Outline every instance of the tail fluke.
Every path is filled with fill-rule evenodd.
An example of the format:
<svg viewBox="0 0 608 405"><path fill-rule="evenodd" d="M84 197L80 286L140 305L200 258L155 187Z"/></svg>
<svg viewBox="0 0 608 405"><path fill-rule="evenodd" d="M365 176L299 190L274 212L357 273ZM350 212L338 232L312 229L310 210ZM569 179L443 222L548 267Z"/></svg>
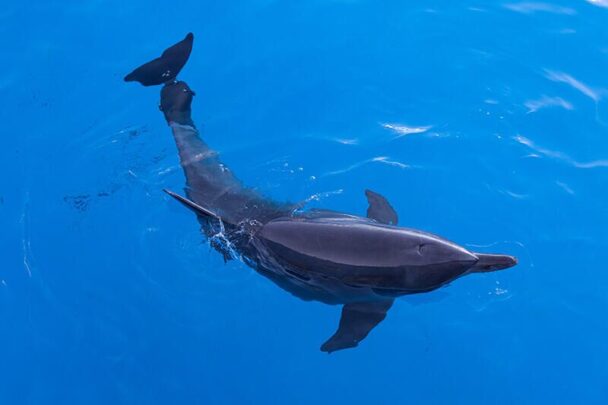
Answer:
<svg viewBox="0 0 608 405"><path fill-rule="evenodd" d="M134 70L123 79L128 82L136 81L146 86L160 85L166 83L173 82L186 63L190 55L192 49L194 36L189 32L183 40L168 48L164 51L160 57L144 64Z"/></svg>
<svg viewBox="0 0 608 405"><path fill-rule="evenodd" d="M471 272L490 272L504 269L512 267L518 263L517 258L508 255L490 254L474 253L479 259L477 263L471 268Z"/></svg>

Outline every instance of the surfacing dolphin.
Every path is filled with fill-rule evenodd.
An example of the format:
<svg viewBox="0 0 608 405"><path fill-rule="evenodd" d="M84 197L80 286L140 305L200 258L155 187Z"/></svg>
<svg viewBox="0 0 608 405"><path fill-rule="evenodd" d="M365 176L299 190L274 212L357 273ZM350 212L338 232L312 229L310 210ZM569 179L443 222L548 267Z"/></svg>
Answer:
<svg viewBox="0 0 608 405"><path fill-rule="evenodd" d="M396 297L432 291L468 274L507 269L518 262L513 256L475 253L436 235L397 226L398 217L394 209L384 197L370 190L365 191L369 206L366 217L325 210L302 210L302 206L271 201L254 190L244 187L201 138L191 118L191 104L194 93L185 82L175 80L189 57L193 42L193 34L188 34L185 39L169 48L158 58L141 66L125 77L125 81L137 81L146 86L162 84L160 107L173 133L186 179L186 198L171 191L165 191L194 212L214 248L228 260L237 257L285 290L302 299L343 305L339 328L320 348L326 353L357 346L386 315Z"/></svg>

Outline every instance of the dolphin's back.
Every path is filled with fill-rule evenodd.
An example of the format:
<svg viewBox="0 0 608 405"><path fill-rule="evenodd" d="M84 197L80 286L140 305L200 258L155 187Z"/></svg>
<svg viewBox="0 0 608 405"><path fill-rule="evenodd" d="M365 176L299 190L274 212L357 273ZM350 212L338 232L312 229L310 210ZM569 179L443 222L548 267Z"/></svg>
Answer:
<svg viewBox="0 0 608 405"><path fill-rule="evenodd" d="M244 187L228 167L221 162L217 152L210 149L201 138L197 129L190 125L183 125L172 122L171 126L179 154L181 165L185 173L187 186L186 191L189 199L203 207L213 212L225 222L231 224L237 224L246 220L255 220L263 223L282 216L287 215L296 207L288 204L279 204L265 198L255 190Z"/></svg>
<svg viewBox="0 0 608 405"><path fill-rule="evenodd" d="M402 290L404 293L421 291L436 288L462 275L468 269L476 263L477 258L465 249L438 236L410 229L380 224L372 220L353 216L338 215L329 217L301 218L296 217L276 219L266 224L258 234L272 253L282 259L285 263L300 269L306 273L311 272L338 279L352 285Z"/></svg>

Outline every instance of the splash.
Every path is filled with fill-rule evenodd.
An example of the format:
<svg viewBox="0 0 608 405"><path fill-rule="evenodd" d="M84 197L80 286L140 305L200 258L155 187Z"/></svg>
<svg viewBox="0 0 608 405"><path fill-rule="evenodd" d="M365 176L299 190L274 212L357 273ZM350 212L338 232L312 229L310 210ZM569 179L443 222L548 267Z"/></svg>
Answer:
<svg viewBox="0 0 608 405"><path fill-rule="evenodd" d="M332 196L341 194L343 193L343 189L337 189L339 190L335 190L326 192L317 193L310 196L304 200L304 205L310 203L308 202L317 201L321 201L321 200Z"/></svg>
<svg viewBox="0 0 608 405"><path fill-rule="evenodd" d="M220 218L219 223L219 228L217 232L209 237L209 240L212 246L214 243L221 247L226 252L227 252L229 257L236 260L241 260L241 256L236 250L233 243L232 243L227 235L225 227L223 222Z"/></svg>

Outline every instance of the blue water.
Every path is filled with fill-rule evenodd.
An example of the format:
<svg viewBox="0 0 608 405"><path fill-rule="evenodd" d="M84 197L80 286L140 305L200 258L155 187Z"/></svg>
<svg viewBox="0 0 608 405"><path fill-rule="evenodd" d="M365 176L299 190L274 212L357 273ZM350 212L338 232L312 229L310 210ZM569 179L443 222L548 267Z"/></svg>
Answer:
<svg viewBox="0 0 608 405"><path fill-rule="evenodd" d="M309 0L177 1L153 4L142 0L5 1L0 12L0 121L2 125L0 200L0 404L299 404L396 403L469 404L608 403L608 235L608 2L602 0L541 2ZM122 76L192 30L196 35L194 52L182 75L197 93L192 112L207 141L242 180L278 200L311 200L310 205L364 215L367 205L362 191L368 187L385 195L400 214L400 224L437 233L474 250L518 255L520 265L506 271L465 277L434 293L398 299L386 318L358 348L327 355L318 348L336 329L340 308L297 300L238 261L227 263L204 242L193 215L163 193L162 188L181 190L185 182L170 132L157 108L158 89L123 83Z"/></svg>

